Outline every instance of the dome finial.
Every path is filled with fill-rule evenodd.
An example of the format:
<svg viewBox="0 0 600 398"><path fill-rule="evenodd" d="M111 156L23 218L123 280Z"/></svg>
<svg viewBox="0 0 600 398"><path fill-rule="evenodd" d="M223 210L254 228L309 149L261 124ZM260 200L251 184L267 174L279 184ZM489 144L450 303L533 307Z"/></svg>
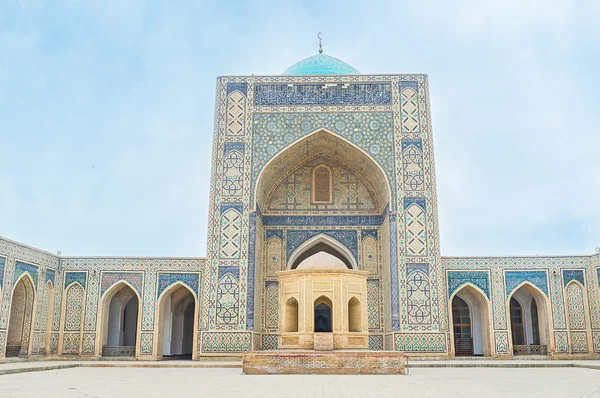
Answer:
<svg viewBox="0 0 600 398"><path fill-rule="evenodd" d="M319 40L319 53L323 53L322 42L322 36L321 38L322 33L320 31L317 36Z"/></svg>

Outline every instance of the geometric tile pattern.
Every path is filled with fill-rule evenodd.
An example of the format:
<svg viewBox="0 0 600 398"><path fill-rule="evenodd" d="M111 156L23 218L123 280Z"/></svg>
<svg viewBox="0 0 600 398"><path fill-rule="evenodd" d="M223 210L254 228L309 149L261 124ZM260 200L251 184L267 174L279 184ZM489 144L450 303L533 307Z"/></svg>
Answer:
<svg viewBox="0 0 600 398"><path fill-rule="evenodd" d="M38 266L26 263L20 261L16 261L15 270L13 281L16 281L23 273L28 272L31 276L33 280L34 287L38 288L37 287L38 277Z"/></svg>
<svg viewBox="0 0 600 398"><path fill-rule="evenodd" d="M346 247L347 249L351 251L354 256L355 260L358 260L357 230L330 230L318 229L316 230L290 230L287 234L287 240L286 257L289 258L295 249L312 237L322 234L329 236L336 240Z"/></svg>
<svg viewBox="0 0 600 398"><path fill-rule="evenodd" d="M198 283L199 277L198 273L181 273L159 272L158 283L156 297L159 297L167 288L175 283L179 282L183 283L189 287L196 296L199 291L199 287Z"/></svg>
<svg viewBox="0 0 600 398"><path fill-rule="evenodd" d="M64 330L67 331L77 331L81 330L82 324L83 306L84 294L85 292L82 286L77 283L75 283L68 288L66 296Z"/></svg>
<svg viewBox="0 0 600 398"><path fill-rule="evenodd" d="M411 203L405 198L405 209L406 243L406 256L427 256L427 223L425 209L424 200L418 199L413 200L416 203Z"/></svg>
<svg viewBox="0 0 600 398"><path fill-rule="evenodd" d="M395 349L398 351L425 353L443 353L447 351L446 344L446 333L395 333Z"/></svg>
<svg viewBox="0 0 600 398"><path fill-rule="evenodd" d="M421 141L404 140L402 141L403 155L403 177L404 189L408 191L420 191L424 189L424 180L423 157L421 147Z"/></svg>
<svg viewBox="0 0 600 398"><path fill-rule="evenodd" d="M235 136L244 134L245 120L246 99L243 93L237 90L229 95L227 105L227 135L233 135Z"/></svg>
<svg viewBox="0 0 600 398"><path fill-rule="evenodd" d="M267 281L265 289L265 328L273 329L278 327L279 319L279 287L278 282L272 281Z"/></svg>
<svg viewBox="0 0 600 398"><path fill-rule="evenodd" d="M232 332L202 332L202 350L205 352L244 352L252 349L252 333L248 332L247 333L241 332L234 333Z"/></svg>
<svg viewBox="0 0 600 398"><path fill-rule="evenodd" d="M235 208L229 208L222 213L221 220L220 258L225 259L237 259L240 257L241 245L241 214Z"/></svg>
<svg viewBox="0 0 600 398"><path fill-rule="evenodd" d="M401 92L402 123L402 131L406 133L416 133L420 131L420 122L418 96L414 86L412 88L408 87L403 89Z"/></svg>
<svg viewBox="0 0 600 398"><path fill-rule="evenodd" d="M276 334L262 334L262 350L277 350L278 348L278 335Z"/></svg>
<svg viewBox="0 0 600 398"><path fill-rule="evenodd" d="M217 289L216 324L231 325L238 323L239 313L239 284L238 286L239 271L239 267L219 267L219 281Z"/></svg>
<svg viewBox="0 0 600 398"><path fill-rule="evenodd" d="M571 353L587 353L588 351L587 336L587 332L570 332L571 346Z"/></svg>
<svg viewBox="0 0 600 398"><path fill-rule="evenodd" d="M66 272L65 275L65 282L64 287L66 288L75 282L79 283L84 289L86 286L87 273L85 272Z"/></svg>
<svg viewBox="0 0 600 398"><path fill-rule="evenodd" d="M383 351L384 347L383 346L383 335L369 335L368 342L369 346L369 350L376 351Z"/></svg>
<svg viewBox="0 0 600 398"><path fill-rule="evenodd" d="M565 290L568 311L569 327L570 330L586 330L584 295L583 290L579 284L573 282L568 285Z"/></svg>
<svg viewBox="0 0 600 398"><path fill-rule="evenodd" d="M508 332L504 331L497 331L494 333L495 347L495 352L498 354L509 354Z"/></svg>
<svg viewBox="0 0 600 398"><path fill-rule="evenodd" d="M380 329L380 310L379 293L380 295L379 286L379 280L367 280L367 299L368 321L368 325L369 329Z"/></svg>
<svg viewBox="0 0 600 398"><path fill-rule="evenodd" d="M223 195L229 197L242 195L242 191L244 164L244 152L243 143L228 143L229 145L225 147L226 153L223 162L223 181L222 185Z"/></svg>
<svg viewBox="0 0 600 398"><path fill-rule="evenodd" d="M431 323L431 295L427 264L407 264L407 280L406 284L407 288L408 324L427 324Z"/></svg>

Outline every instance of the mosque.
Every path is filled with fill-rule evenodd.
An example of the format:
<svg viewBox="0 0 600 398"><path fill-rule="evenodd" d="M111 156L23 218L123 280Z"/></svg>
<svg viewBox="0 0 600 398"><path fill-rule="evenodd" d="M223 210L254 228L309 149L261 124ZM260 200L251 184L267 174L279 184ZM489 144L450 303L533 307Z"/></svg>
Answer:
<svg viewBox="0 0 600 398"><path fill-rule="evenodd" d="M322 343L315 336L328 336L332 350L403 351L410 356L429 357L481 356L495 358L531 355L553 358L594 358L600 355L600 255L513 257L441 257L428 76L420 74L366 75L321 50L276 76L226 76L217 78L207 248L206 258L135 257L73 257L57 255L0 237L0 357L133 357L138 360L157 360L174 356L197 359L214 356L238 356L247 351L311 349Z"/></svg>

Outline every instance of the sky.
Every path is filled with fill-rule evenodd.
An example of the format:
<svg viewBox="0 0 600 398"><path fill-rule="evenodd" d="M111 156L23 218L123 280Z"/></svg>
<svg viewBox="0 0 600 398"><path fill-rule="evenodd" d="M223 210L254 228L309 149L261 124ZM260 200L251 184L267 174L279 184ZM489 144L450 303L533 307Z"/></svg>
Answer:
<svg viewBox="0 0 600 398"><path fill-rule="evenodd" d="M600 239L600 1L506 1L403 1L188 1L176 2L111 0L95 1L5 1L0 8L0 235L41 249L73 256L82 255L205 256L211 147L217 75L275 75L318 50L317 32L323 32L324 53L340 58L363 73L424 73L429 75L442 256L592 254Z"/></svg>

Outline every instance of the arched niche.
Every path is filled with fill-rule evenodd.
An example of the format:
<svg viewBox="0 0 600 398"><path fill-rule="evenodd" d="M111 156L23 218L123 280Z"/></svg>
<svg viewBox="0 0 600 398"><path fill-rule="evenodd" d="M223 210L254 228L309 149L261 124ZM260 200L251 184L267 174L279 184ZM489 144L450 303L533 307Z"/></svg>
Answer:
<svg viewBox="0 0 600 398"><path fill-rule="evenodd" d="M35 301L35 286L32 278L28 272L24 272L15 283L11 296L8 329L5 356L10 357L25 355L29 355L30 338L32 331Z"/></svg>

